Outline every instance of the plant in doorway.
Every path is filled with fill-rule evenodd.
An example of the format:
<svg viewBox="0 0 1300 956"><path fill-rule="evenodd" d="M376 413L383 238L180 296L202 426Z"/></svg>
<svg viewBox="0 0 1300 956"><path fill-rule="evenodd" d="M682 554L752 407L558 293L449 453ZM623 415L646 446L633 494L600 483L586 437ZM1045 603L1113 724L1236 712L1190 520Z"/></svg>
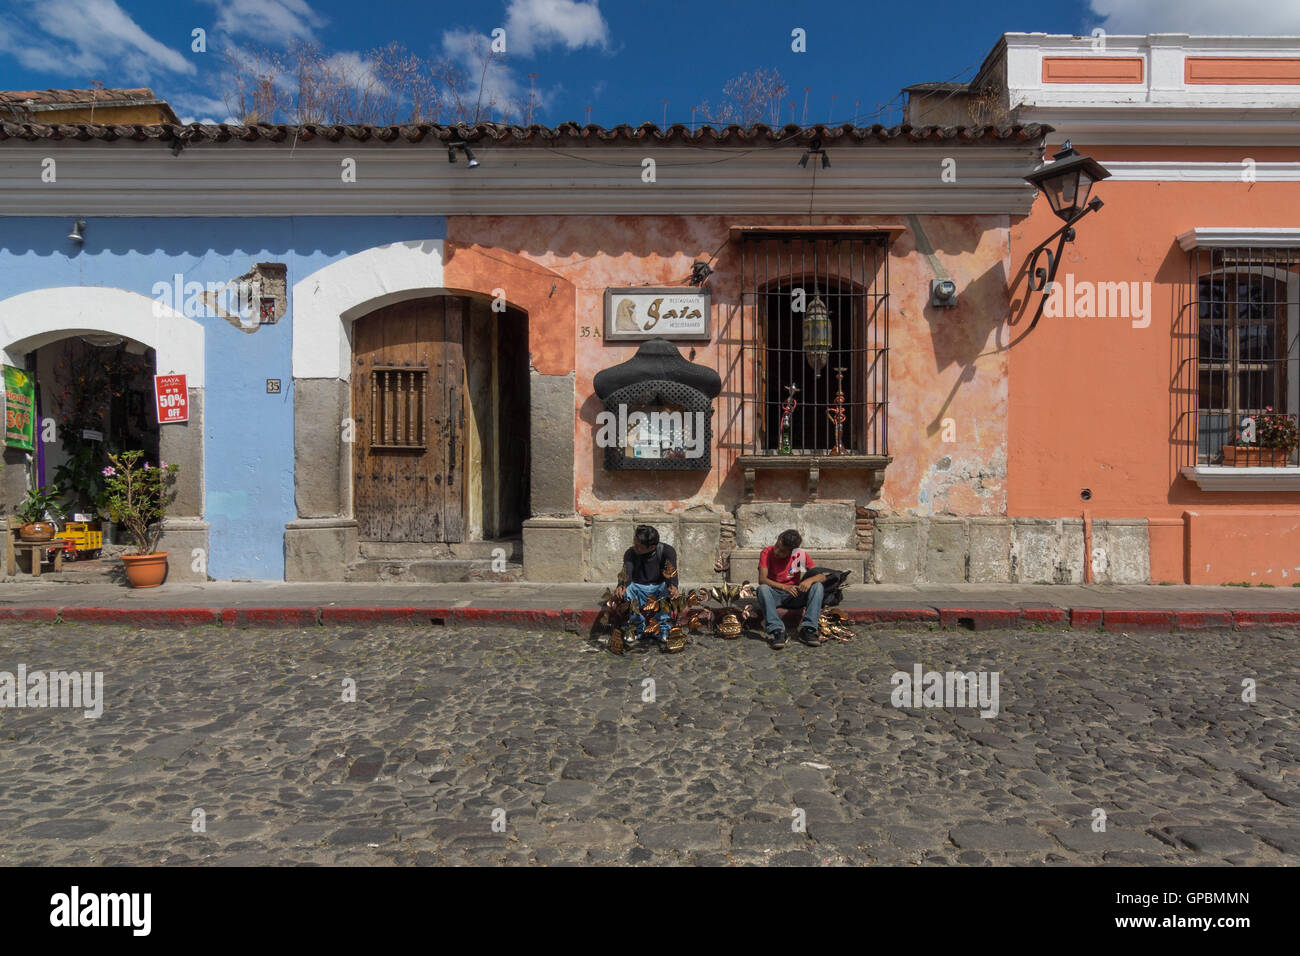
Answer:
<svg viewBox="0 0 1300 956"><path fill-rule="evenodd" d="M138 399L151 389L152 365L148 356L129 353L124 345L101 347L92 345L83 339L72 337L62 342L55 356L53 400L64 461L55 468L54 481L66 492L65 507L71 512L88 512L97 517L107 518L105 468L110 453L119 453L130 447L151 447L157 433L147 433L148 419L132 413Z"/></svg>
<svg viewBox="0 0 1300 956"><path fill-rule="evenodd" d="M127 534L137 553L122 555L127 581L133 587L151 587L160 585L166 577L168 552L156 552L167 508L176 498L174 483L179 466L162 462L157 467L141 461L143 451L134 450L108 456L111 464L101 472L106 479L106 506L112 518Z"/></svg>

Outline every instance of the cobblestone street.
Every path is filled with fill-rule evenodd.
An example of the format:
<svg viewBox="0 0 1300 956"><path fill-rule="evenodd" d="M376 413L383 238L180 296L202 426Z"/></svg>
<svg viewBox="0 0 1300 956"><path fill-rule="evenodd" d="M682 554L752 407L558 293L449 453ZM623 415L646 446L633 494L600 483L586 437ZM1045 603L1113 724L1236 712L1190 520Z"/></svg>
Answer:
<svg viewBox="0 0 1300 956"><path fill-rule="evenodd" d="M18 864L871 864L983 863L1294 864L1300 860L1300 700L1294 631L1131 634L1055 630L977 631L861 628L854 643L772 650L759 640L694 639L683 654L634 653L615 658L586 636L485 628L267 629L7 625L0 628L0 671L85 670L104 673L104 714L88 720L79 709L0 709L0 864ZM998 715L984 720L974 708L895 708L891 674L923 669L998 672ZM1256 702L1241 700L1246 679L1256 681ZM356 681L356 703L343 701L346 679ZM203 810L206 832L192 832L194 810ZM1104 833L1091 828L1098 807L1106 815Z"/></svg>

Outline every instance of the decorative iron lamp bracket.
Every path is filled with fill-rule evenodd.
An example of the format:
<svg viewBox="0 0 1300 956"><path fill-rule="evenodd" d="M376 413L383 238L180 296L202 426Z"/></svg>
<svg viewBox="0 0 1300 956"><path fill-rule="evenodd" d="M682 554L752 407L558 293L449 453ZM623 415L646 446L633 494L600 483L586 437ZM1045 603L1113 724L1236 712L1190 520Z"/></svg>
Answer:
<svg viewBox="0 0 1300 956"><path fill-rule="evenodd" d="M1076 236L1074 225L1091 212L1099 210L1104 204L1100 198L1093 197L1081 211L1066 222L1063 226L1037 246L1031 254L1028 283L1030 292L1043 292L1032 320L1025 333L1032 331L1042 316L1050 292L1044 291L1050 289L1059 268L1062 252L1066 243L1075 241ZM1041 256L1046 256L1046 268L1038 265ZM1051 248L1052 241L1058 240L1054 253Z"/></svg>

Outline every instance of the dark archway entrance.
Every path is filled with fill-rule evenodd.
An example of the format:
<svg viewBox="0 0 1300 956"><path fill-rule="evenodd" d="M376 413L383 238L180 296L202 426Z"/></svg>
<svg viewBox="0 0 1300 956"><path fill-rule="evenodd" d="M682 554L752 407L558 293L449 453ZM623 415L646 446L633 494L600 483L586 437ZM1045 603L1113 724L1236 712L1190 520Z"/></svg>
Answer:
<svg viewBox="0 0 1300 956"><path fill-rule="evenodd" d="M92 521L98 519L105 481L101 471L109 464L108 454L131 450L143 451L142 461L156 465L160 459L160 432L153 395L154 349L117 335L89 334L71 337L40 347L35 353L36 380L38 389L37 454L34 464L36 484L57 486L70 519L76 512L88 515ZM47 422L53 421L55 441L41 441Z"/></svg>

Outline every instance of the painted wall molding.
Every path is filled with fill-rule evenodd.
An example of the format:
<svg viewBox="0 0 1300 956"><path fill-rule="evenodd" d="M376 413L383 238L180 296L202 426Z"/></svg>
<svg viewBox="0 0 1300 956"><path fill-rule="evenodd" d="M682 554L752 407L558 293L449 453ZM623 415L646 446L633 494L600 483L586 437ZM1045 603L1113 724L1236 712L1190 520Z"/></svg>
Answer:
<svg viewBox="0 0 1300 956"><path fill-rule="evenodd" d="M1241 162L1128 161L1107 161L1105 165L1113 181L1206 182L1243 182L1244 167ZM1252 172L1255 182L1300 182L1300 162L1255 162Z"/></svg>
<svg viewBox="0 0 1300 956"><path fill-rule="evenodd" d="M1056 131L1049 135L1049 143L1056 144L1070 138L1079 149L1103 145L1122 145L1231 146L1245 150L1250 146L1295 146L1300 125L1300 105L1292 104L1286 107L1247 107L1225 108L1224 98L1216 94L1179 109L1138 101L1117 102L1105 107L1090 95L1057 102L1041 99L1030 105L1020 105L1016 113L1019 122L1052 124Z"/></svg>
<svg viewBox="0 0 1300 956"><path fill-rule="evenodd" d="M351 364L350 322L375 309L398 302L449 291L444 288L443 239L426 239L388 244L367 249L344 258L311 273L293 285L291 305L292 335L292 374L295 379L318 378L350 380Z"/></svg>
<svg viewBox="0 0 1300 956"><path fill-rule="evenodd" d="M68 336L94 332L121 335L143 343L155 349L157 374L186 373L188 388L205 388L204 329L202 325L147 296L117 288L97 286L66 286L29 291L0 301L0 345L5 363L21 367L24 353Z"/></svg>
<svg viewBox="0 0 1300 956"><path fill-rule="evenodd" d="M193 147L177 158L155 145L9 144L0 153L0 206L6 215L194 217L207 216L673 214L808 215L811 171L797 167L802 147L735 150L599 148L586 159L544 149L474 146L481 165L475 169L445 161L445 151L429 147L300 144L291 159L287 150L230 145ZM1040 164L1042 149L1028 142L1004 146L965 145L955 141L920 145L893 143L878 146L830 148L832 167L818 171L814 213L857 214L1029 214L1037 193L1022 177ZM38 174L42 157L51 155L58 159L58 190L51 190ZM340 181L340 161L348 156L356 161L356 182ZM942 163L947 157L957 160L956 180L944 181ZM656 181L642 182L643 159L656 161Z"/></svg>
<svg viewBox="0 0 1300 956"><path fill-rule="evenodd" d="M1181 469L1181 474L1204 491L1300 491L1300 468L1274 467L1250 467L1204 466L1186 466Z"/></svg>
<svg viewBox="0 0 1300 956"><path fill-rule="evenodd" d="M1177 236L1177 241L1183 250L1188 251L1198 248L1300 248L1300 227L1196 227Z"/></svg>

